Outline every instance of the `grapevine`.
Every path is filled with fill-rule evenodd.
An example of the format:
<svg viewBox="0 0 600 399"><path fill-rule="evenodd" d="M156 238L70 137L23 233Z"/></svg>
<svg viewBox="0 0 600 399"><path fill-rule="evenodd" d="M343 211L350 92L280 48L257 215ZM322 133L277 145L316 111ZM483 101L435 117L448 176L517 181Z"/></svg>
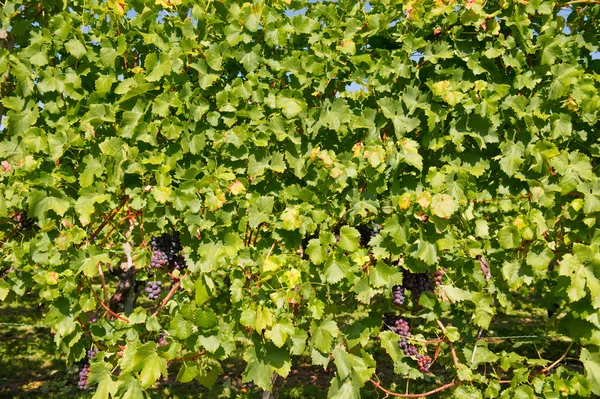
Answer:
<svg viewBox="0 0 600 399"><path fill-rule="evenodd" d="M320 395L340 399L379 394L400 397L473 398L600 397L600 272L600 167L599 3L592 2L522 1L269 1L5 1L0 10L0 300L7 310L30 300L41 315L30 324L48 329L61 368L79 361L79 388L95 390L96 398L152 397L166 382L201 383L214 396L226 396L224 378L235 368L244 390L261 389L265 398L287 388L306 363L328 376ZM514 336L543 337L511 344ZM76 390L74 373L52 373L68 377ZM402 394L384 387L401 387Z"/></svg>

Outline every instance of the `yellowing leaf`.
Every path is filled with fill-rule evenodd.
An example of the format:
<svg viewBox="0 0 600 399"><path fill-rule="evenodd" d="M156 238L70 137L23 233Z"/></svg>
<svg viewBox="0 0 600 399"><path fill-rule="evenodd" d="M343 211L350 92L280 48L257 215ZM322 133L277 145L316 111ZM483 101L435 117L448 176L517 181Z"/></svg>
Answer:
<svg viewBox="0 0 600 399"><path fill-rule="evenodd" d="M242 193L246 191L246 189L244 185L238 180L234 181L229 187L229 191L234 195L237 195Z"/></svg>
<svg viewBox="0 0 600 399"><path fill-rule="evenodd" d="M165 203L171 200L172 192L171 187L161 186L156 186L152 191L152 193L157 202L164 204Z"/></svg>
<svg viewBox="0 0 600 399"><path fill-rule="evenodd" d="M281 215L282 225L284 229L289 230L295 230L299 228L301 224L299 216L299 211L297 207L289 207L284 210Z"/></svg>
<svg viewBox="0 0 600 399"><path fill-rule="evenodd" d="M419 204L425 209L431 204L431 195L428 193L421 193L417 198L416 202Z"/></svg>
<svg viewBox="0 0 600 399"><path fill-rule="evenodd" d="M180 5L182 4L182 0L156 0L155 4L160 5L161 5L166 8L171 8L176 5Z"/></svg>
<svg viewBox="0 0 600 399"><path fill-rule="evenodd" d="M446 194L435 194L432 199L431 208L433 214L439 217L447 219L453 214L457 211L458 207L456 203L452 197Z"/></svg>

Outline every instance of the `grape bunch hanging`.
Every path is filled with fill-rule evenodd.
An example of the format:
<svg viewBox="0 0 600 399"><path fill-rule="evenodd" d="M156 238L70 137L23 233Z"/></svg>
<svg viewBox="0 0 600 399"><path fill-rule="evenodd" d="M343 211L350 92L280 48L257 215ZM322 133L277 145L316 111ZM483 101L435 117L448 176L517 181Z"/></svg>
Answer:
<svg viewBox="0 0 600 399"><path fill-rule="evenodd" d="M410 326L408 321L399 316L390 314L386 314L384 317L384 328L388 329L400 336L398 343L399 346L403 351L406 356L416 357L420 372L426 373L429 372L429 367L431 363L431 356L420 354L416 346L408 342L413 337L410 331Z"/></svg>
<svg viewBox="0 0 600 399"><path fill-rule="evenodd" d="M167 335L166 333L162 333L159 337L158 341L157 342L158 346L164 346L168 344L167 339L166 341Z"/></svg>
<svg viewBox="0 0 600 399"><path fill-rule="evenodd" d="M98 349L94 348L87 351L86 356L80 363L79 379L78 384L79 389L84 390L88 389L88 376L90 372L90 363L91 359L95 357L98 352Z"/></svg>
<svg viewBox="0 0 600 399"><path fill-rule="evenodd" d="M183 270L186 266L185 259L181 253L182 248L178 234L171 235L163 232L160 236L152 237L150 243L153 253L151 260L151 266L157 269L167 265L172 269Z"/></svg>
<svg viewBox="0 0 600 399"><path fill-rule="evenodd" d="M150 281L146 283L145 293L146 292L150 300L154 300L158 299L162 291L162 283L161 281L151 282Z"/></svg>
<svg viewBox="0 0 600 399"><path fill-rule="evenodd" d="M433 273L415 273L405 270L403 272L403 283L401 286L397 285L392 288L392 296L394 305L400 306L404 303L406 290L410 291L415 302L418 302L421 295L425 292L435 292L435 287L440 285L445 271L443 268Z"/></svg>
<svg viewBox="0 0 600 399"><path fill-rule="evenodd" d="M405 299L405 289L403 286L397 285L392 288L392 292L394 305L399 306L400 306L404 303Z"/></svg>
<svg viewBox="0 0 600 399"><path fill-rule="evenodd" d="M381 225L373 223L368 224L364 224L357 227L360 234L360 242L361 246L365 247L369 246L369 242L379 233L381 229Z"/></svg>
<svg viewBox="0 0 600 399"><path fill-rule="evenodd" d="M32 229L34 225L35 221L34 219L29 217L27 211L21 211L14 218L17 223L18 226L21 231L26 231Z"/></svg>

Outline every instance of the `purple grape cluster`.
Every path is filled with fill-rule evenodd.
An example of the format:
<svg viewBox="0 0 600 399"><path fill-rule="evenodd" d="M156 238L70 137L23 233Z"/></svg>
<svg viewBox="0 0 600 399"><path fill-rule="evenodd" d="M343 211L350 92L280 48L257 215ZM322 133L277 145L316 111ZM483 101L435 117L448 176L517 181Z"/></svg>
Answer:
<svg viewBox="0 0 600 399"><path fill-rule="evenodd" d="M30 230L33 226L35 222L34 218L29 218L28 215L27 211L20 211L15 217L15 221L17 222L18 226L21 231L25 231Z"/></svg>
<svg viewBox="0 0 600 399"><path fill-rule="evenodd" d="M79 378L78 385L79 389L84 390L88 389L88 376L90 372L90 360L96 356L98 352L98 348L94 348L87 351L84 360L80 364Z"/></svg>
<svg viewBox="0 0 600 399"><path fill-rule="evenodd" d="M154 268L160 268L166 265L170 265L174 269L182 270L187 266L184 258L180 253L182 248L178 234L172 235L164 233L159 236L151 238L150 244L152 248L153 254L151 261L151 266Z"/></svg>
<svg viewBox="0 0 600 399"><path fill-rule="evenodd" d="M416 303L422 294L428 291L433 293L435 289L435 285L432 281L429 273L414 273L405 270L403 274L403 285L406 289L410 290Z"/></svg>
<svg viewBox="0 0 600 399"><path fill-rule="evenodd" d="M399 306L400 306L404 303L405 299L405 290L404 286L396 285L392 287L392 292L394 305Z"/></svg>
<svg viewBox="0 0 600 399"><path fill-rule="evenodd" d="M371 239L375 237L379 233L381 229L381 225L377 224L371 222L371 223L358 226L357 229L360 234L360 243L362 247L367 247Z"/></svg>
<svg viewBox="0 0 600 399"><path fill-rule="evenodd" d="M79 374L79 378L78 385L79 389L84 390L88 389L88 377L90 370L90 365L91 364L87 363L80 369Z"/></svg>
<svg viewBox="0 0 600 399"><path fill-rule="evenodd" d="M151 266L154 268L160 268L165 265L168 264L169 260L167 254L158 250L153 250L153 255L151 259Z"/></svg>
<svg viewBox="0 0 600 399"><path fill-rule="evenodd" d="M172 265L173 269L178 270L182 270L186 268L187 266L185 259L182 255L177 255L173 260Z"/></svg>
<svg viewBox="0 0 600 399"><path fill-rule="evenodd" d="M161 281L157 281L155 282L147 282L145 290L148 295L149 300L154 300L158 299L162 291L162 283Z"/></svg>
<svg viewBox="0 0 600 399"><path fill-rule="evenodd" d="M404 337L413 337L410 333L410 326L408 321L399 316L390 313L386 313L384 317L384 321L385 327L395 333L400 335Z"/></svg>
<svg viewBox="0 0 600 399"><path fill-rule="evenodd" d="M406 356L414 356L418 353L417 348L413 345L408 343L407 338L412 338L412 334L410 332L410 326L407 320L397 316L393 315L388 315L384 320L387 327L392 331L397 334L401 337L398 342L399 346L404 352Z"/></svg>
<svg viewBox="0 0 600 399"><path fill-rule="evenodd" d="M88 323L91 324L95 323L99 320L100 316L100 313L96 312L95 313L91 313L88 317Z"/></svg>
<svg viewBox="0 0 600 399"><path fill-rule="evenodd" d="M424 373L428 372L431 363L431 359L428 355L426 356L419 353L417 347L414 345L409 343L409 339L413 337L410 331L410 326L409 322L401 317L391 314L386 314L384 317L384 327L401 336L398 342L399 347L403 350L405 356L409 356L416 357L420 371Z"/></svg>
<svg viewBox="0 0 600 399"><path fill-rule="evenodd" d="M96 348L92 348L94 349L91 349L86 352L87 358L89 360L93 359L98 353L100 351Z"/></svg>

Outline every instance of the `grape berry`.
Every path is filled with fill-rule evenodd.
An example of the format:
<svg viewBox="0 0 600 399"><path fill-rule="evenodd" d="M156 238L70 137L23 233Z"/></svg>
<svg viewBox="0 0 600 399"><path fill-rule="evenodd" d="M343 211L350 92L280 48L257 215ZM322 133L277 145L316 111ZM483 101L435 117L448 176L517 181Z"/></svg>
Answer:
<svg viewBox="0 0 600 399"><path fill-rule="evenodd" d="M95 323L99 320L100 316L100 313L98 312L94 312L96 313L91 313L88 317L88 323L91 324Z"/></svg>

